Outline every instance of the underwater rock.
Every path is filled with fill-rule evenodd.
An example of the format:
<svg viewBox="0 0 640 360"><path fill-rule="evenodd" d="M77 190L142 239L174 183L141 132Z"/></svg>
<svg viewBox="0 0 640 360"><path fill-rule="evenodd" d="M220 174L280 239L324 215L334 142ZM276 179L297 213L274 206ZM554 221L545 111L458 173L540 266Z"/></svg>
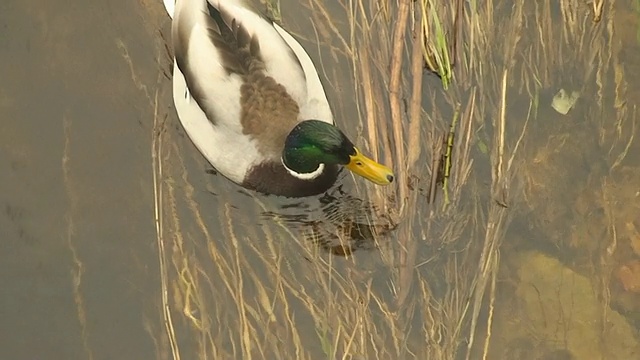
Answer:
<svg viewBox="0 0 640 360"><path fill-rule="evenodd" d="M517 271L519 279L516 291L522 323L526 322L534 337L565 344L567 350L578 359L640 359L640 346L636 337L636 332L622 315L608 307L608 304L602 302L591 280L567 267L558 260L538 252L524 252L521 257Z"/></svg>

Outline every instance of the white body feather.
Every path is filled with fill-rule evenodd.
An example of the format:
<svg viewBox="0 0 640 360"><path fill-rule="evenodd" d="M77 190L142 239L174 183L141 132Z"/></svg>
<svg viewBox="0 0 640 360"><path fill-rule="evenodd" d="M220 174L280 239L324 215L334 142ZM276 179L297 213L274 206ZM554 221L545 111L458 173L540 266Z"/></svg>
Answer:
<svg viewBox="0 0 640 360"><path fill-rule="evenodd" d="M333 124L333 119L328 102L317 72L311 59L299 43L281 27L266 20L245 6L238 0L163 0L167 11L174 22L187 21L192 22L187 56L188 62L187 67L198 79L203 88L207 105L215 109L215 124L210 121L194 99L192 99L184 76L174 61L173 86L174 101L179 118L190 139L207 160L221 173L236 183L241 183L250 168L264 160L258 151L253 139L243 134L240 119L240 88L243 80L236 74L229 74L222 66L222 60L215 46L211 43L205 21L207 1L214 7L223 9L230 14L252 34L258 38L268 74L285 87L300 108L299 121L307 119L318 119ZM293 60L287 47L291 49L297 58Z"/></svg>

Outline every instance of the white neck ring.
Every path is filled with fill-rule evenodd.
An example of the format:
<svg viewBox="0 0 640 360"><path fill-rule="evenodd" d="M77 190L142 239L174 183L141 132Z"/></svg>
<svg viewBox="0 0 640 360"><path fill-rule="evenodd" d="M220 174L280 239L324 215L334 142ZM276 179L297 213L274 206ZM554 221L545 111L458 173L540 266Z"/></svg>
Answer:
<svg viewBox="0 0 640 360"><path fill-rule="evenodd" d="M299 173L293 170L286 166L283 159L281 157L281 161L286 170L293 176L299 179L304 180L312 180L316 178L322 174L324 170L326 164L320 163L317 169L311 172L307 173Z"/></svg>

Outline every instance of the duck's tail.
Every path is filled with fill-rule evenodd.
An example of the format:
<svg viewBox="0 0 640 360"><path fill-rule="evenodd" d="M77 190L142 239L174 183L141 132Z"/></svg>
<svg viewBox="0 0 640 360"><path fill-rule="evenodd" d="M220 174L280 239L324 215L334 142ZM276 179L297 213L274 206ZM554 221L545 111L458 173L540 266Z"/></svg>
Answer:
<svg viewBox="0 0 640 360"><path fill-rule="evenodd" d="M163 0L164 5L167 12L170 17L173 18L175 8L175 4L176 0Z"/></svg>

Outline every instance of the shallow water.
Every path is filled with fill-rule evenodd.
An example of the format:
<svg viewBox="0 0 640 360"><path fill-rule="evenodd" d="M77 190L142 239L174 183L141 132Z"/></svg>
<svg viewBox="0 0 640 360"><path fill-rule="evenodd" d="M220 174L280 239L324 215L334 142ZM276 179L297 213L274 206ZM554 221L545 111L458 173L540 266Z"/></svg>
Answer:
<svg viewBox="0 0 640 360"><path fill-rule="evenodd" d="M144 82L157 77L157 65L154 60L154 46L147 30L139 20L142 9L108 3L61 3L12 1L3 3L0 20L5 33L2 42L2 146L2 204L6 211L1 221L3 231L2 270L2 358L86 358L91 353L101 358L148 358L154 352L154 344L146 333L141 317L145 307L143 294L158 289L154 283L152 229L149 218L152 211L152 196L146 185L151 179L149 168L149 128L143 119L148 113L148 98L130 80L131 68L123 59L123 52L150 65L151 71L139 75ZM122 10L128 17L115 16Z"/></svg>
<svg viewBox="0 0 640 360"><path fill-rule="evenodd" d="M400 224L387 217L389 210L359 180L343 173L340 183L324 196L302 200L287 200L253 194L206 170L211 168L196 151L180 127L171 100L170 50L165 47L170 25L160 1L118 2L56 2L7 0L0 7L0 29L11 36L0 37L0 190L0 287L0 359L134 359L171 358L178 348L183 359L246 357L258 348L291 359L292 344L301 344L305 358L327 357L320 333L326 330L328 338L345 336L334 324L343 323L363 331L361 348L350 351L346 344L335 353L372 354L373 342L390 354L396 330L386 316L403 295L413 300L425 295L417 284L401 296L394 275L405 264L398 243L408 235L414 240L415 275L429 278L435 299L451 290L451 280L442 275L450 254L463 253L468 244L481 244L484 235L462 225L457 229L467 241L448 244L432 240L450 221L467 221L456 215L439 217L432 223L425 220L433 211L422 192L412 193L414 205ZM583 96L568 120L551 111L541 110L527 140L519 184L508 200L515 222L505 233L505 254L540 248L568 262L579 262L581 252L567 249L602 235L605 218L592 229L577 220L603 206L626 221L632 210L606 207L587 194L608 189L600 179L620 180L619 188L630 188L637 173L630 170L625 178L610 170L634 129L616 119L622 102L636 105L637 85L630 81L626 95L613 83L614 70L604 72L609 85L600 87L584 63L557 66L558 81L540 91L540 102L545 108L559 86L583 87ZM282 5L284 23L296 34L323 71L339 126L379 158L390 159L395 151L385 149L391 135L371 145L360 115L364 95L353 91L352 69L343 53L328 50L341 42L320 20L324 15L292 1ZM478 224L489 214L491 165L486 155L475 145L472 187L464 192L460 213L477 215ZM425 78L425 108L440 129L446 129L453 108L435 109L449 97L438 92L439 81L433 76ZM523 79L512 82L510 139L516 139L529 110L529 96L522 89ZM422 317L407 310L406 344L414 351L423 347ZM640 71L638 43L626 47L623 62L629 75ZM347 38L349 27L341 5L324 9L336 17L336 29ZM426 183L429 144L425 144L415 175ZM497 98L496 74L488 70L484 98ZM640 167L637 140L620 167ZM573 144L561 154L542 151L564 147L563 134L572 134ZM488 105L478 123L489 122L499 113ZM394 205L396 190L391 188L380 195ZM485 140L492 131L477 125L478 138ZM611 36L631 44L630 34ZM248 340L246 334L258 328L259 337ZM603 91L603 104L589 101ZM316 37L334 39L314 46ZM619 198L638 201L620 190ZM565 169L556 182L546 180ZM514 331L500 321L497 328ZM588 116L598 111L604 115L597 119ZM599 141L592 134L604 128ZM616 125L623 129L615 142ZM501 63L499 55L486 63ZM626 120L638 116L629 109ZM389 119L380 115L380 128Z"/></svg>

